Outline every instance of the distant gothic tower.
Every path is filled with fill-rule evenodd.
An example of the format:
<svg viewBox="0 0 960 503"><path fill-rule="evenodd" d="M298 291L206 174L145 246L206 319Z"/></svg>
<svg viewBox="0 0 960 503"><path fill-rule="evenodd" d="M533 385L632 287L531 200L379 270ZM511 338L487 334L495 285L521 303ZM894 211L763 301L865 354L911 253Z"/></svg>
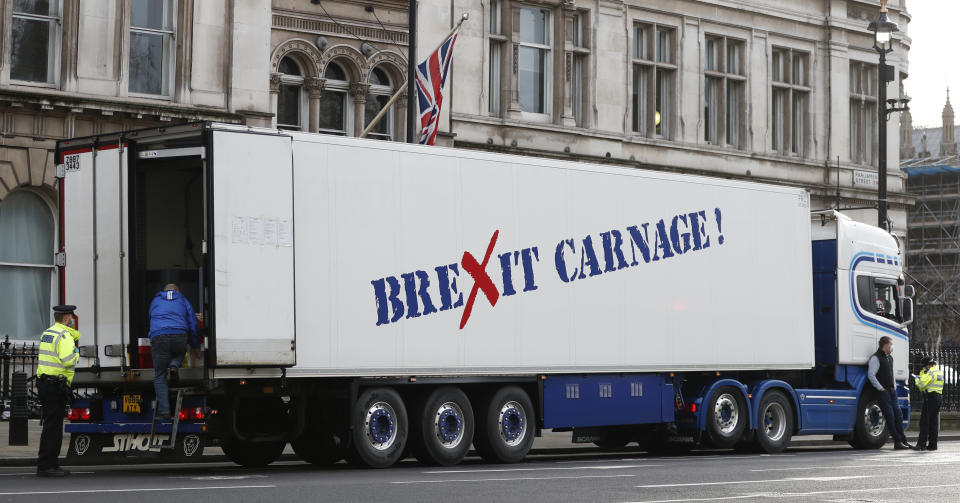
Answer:
<svg viewBox="0 0 960 503"><path fill-rule="evenodd" d="M900 114L900 154L899 156L901 160L908 159L916 158L916 152L913 143L913 134L912 117L908 109Z"/></svg>
<svg viewBox="0 0 960 503"><path fill-rule="evenodd" d="M947 95L946 102L943 109L942 116L943 122L941 148L940 156L943 157L951 155L957 155L957 146L954 133L954 113L949 98L949 88L947 88Z"/></svg>

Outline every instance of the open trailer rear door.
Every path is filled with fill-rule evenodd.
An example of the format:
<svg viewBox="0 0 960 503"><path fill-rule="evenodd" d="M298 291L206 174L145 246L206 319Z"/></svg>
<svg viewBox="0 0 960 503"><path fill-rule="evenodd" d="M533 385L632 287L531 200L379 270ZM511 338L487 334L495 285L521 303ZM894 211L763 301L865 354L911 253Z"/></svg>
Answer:
<svg viewBox="0 0 960 503"><path fill-rule="evenodd" d="M212 133L212 152L210 159L212 209L210 220L213 232L212 249L214 268L214 283L212 293L213 318L211 348L214 365L222 367L291 366L295 364L295 343L292 139L288 136L214 129Z"/></svg>

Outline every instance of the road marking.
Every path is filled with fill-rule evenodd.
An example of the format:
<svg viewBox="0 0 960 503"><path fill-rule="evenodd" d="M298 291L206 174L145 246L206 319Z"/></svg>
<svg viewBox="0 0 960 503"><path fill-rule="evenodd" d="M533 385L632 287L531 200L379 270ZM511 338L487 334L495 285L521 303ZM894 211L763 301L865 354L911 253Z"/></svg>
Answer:
<svg viewBox="0 0 960 503"><path fill-rule="evenodd" d="M467 473L474 473L517 472L540 471L569 470L614 470L653 467L658 467L664 465L650 464L636 464L634 465L589 466L565 467L520 468L489 469L471 470L447 470L425 471L420 473L427 474L444 474Z"/></svg>
<svg viewBox="0 0 960 503"><path fill-rule="evenodd" d="M135 492L187 491L204 490L239 489L270 488L276 488L276 485L248 485L244 486L212 486L190 487L160 488L139 488L115 489L66 490L46 491L0 492L0 496L35 495L60 494L106 493Z"/></svg>
<svg viewBox="0 0 960 503"><path fill-rule="evenodd" d="M435 480L399 481L393 481L392 484L426 484L449 483L481 482L502 481L520 481L543 480L580 479L603 478L613 478L634 477L637 475L631 474L618 474L614 475L593 475L571 476L532 477L518 477L496 478L472 479L457 479Z"/></svg>
<svg viewBox="0 0 960 503"><path fill-rule="evenodd" d="M821 482L856 479L869 478L875 476L863 475L855 476L819 477L800 477L794 478L772 479L737 481L707 482L670 484L646 485L635 486L638 488L657 488L680 487L705 486L746 484L761 483L786 482L803 481L814 481Z"/></svg>
<svg viewBox="0 0 960 503"><path fill-rule="evenodd" d="M946 484L942 485L911 486L903 487L892 487L857 489L848 489L804 492L770 492L751 494L746 494L734 496L678 499L660 500L649 500L630 502L628 503L684 503L704 501L732 500L741 499L757 499L792 498L816 495L894 491L894 492L908 490L960 487L960 484Z"/></svg>
<svg viewBox="0 0 960 503"><path fill-rule="evenodd" d="M174 479L208 480L240 480L254 478L267 478L267 475L210 475L208 476L172 476L167 478Z"/></svg>
<svg viewBox="0 0 960 503"><path fill-rule="evenodd" d="M0 476L11 476L36 475L36 470L31 472L27 472L7 473L0 473ZM71 471L70 474L91 474L95 472L84 471L80 472L76 471Z"/></svg>

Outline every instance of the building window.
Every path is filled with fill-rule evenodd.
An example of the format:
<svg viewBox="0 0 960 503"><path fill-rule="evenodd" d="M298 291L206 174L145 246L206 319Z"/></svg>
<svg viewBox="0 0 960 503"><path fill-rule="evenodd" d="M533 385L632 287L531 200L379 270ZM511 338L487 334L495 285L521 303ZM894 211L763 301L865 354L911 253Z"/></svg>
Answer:
<svg viewBox="0 0 960 503"><path fill-rule="evenodd" d="M279 62L278 71L281 75L281 82L279 88L277 107L277 129L294 130L301 130L303 122L304 96L303 84L304 80L301 69L291 57L285 57Z"/></svg>
<svg viewBox="0 0 960 503"><path fill-rule="evenodd" d="M568 38L572 47L572 51L569 56L570 60L569 89L571 110L575 123L579 127L584 127L584 84L586 76L587 66L586 62L590 52L587 46L585 34L586 13L579 12L568 17L567 29L569 33Z"/></svg>
<svg viewBox="0 0 960 503"><path fill-rule="evenodd" d="M173 51L174 19L173 0L131 0L131 17L129 67L129 91L133 93L164 96L169 94L170 82L170 71L172 67Z"/></svg>
<svg viewBox="0 0 960 503"><path fill-rule="evenodd" d="M488 104L488 111L490 115L497 116L501 115L501 72L503 49L506 38L502 33L502 13L500 0L491 0L490 4L489 35L489 50L488 87L489 91Z"/></svg>
<svg viewBox="0 0 960 503"><path fill-rule="evenodd" d="M0 286L0 334L7 334L16 340L37 340L42 331L46 329L50 321L51 290L54 277L53 257L54 249L54 220L52 210L38 195L26 190L17 190L10 193L0 204Z"/></svg>
<svg viewBox="0 0 960 503"><path fill-rule="evenodd" d="M14 0L11 35L11 59L10 76L12 80L43 83L55 83L56 63L58 59L60 24L59 0Z"/></svg>
<svg viewBox="0 0 960 503"><path fill-rule="evenodd" d="M371 72L369 80L370 85L364 108L364 123L368 125L387 104L394 93L388 74L379 68L374 68ZM393 111L389 109L376 125L368 132L368 137L376 139L392 140Z"/></svg>
<svg viewBox="0 0 960 503"><path fill-rule="evenodd" d="M875 140L874 125L877 119L877 83L875 77L878 66L865 63L850 61L850 76L849 90L850 96L850 156L851 162L870 165L874 163L873 149Z"/></svg>
<svg viewBox="0 0 960 503"><path fill-rule="evenodd" d="M551 17L550 12L543 9L522 6L519 10L519 29L520 37L518 53L518 96L521 111L539 114L550 114L552 97Z"/></svg>
<svg viewBox="0 0 960 503"><path fill-rule="evenodd" d="M744 41L716 36L707 36L705 40L704 61L704 140L709 143L720 145L726 145L741 148L741 131L743 120L742 102L744 102L745 80L743 64Z"/></svg>
<svg viewBox="0 0 960 503"><path fill-rule="evenodd" d="M807 138L806 118L808 113L810 89L808 78L809 53L785 48L774 48L771 58L771 84L772 88L771 117L771 148L778 153L804 156Z"/></svg>
<svg viewBox="0 0 960 503"><path fill-rule="evenodd" d="M677 68L674 48L675 32L673 28L651 24L636 23L633 27L631 46L632 66L632 131L642 136L671 138L672 104L674 100L674 79Z"/></svg>
<svg viewBox="0 0 960 503"><path fill-rule="evenodd" d="M329 134L347 136L352 129L350 122L348 95L349 83L345 71L336 63L332 62L327 65L324 76L326 82L320 98L319 111L319 132Z"/></svg>

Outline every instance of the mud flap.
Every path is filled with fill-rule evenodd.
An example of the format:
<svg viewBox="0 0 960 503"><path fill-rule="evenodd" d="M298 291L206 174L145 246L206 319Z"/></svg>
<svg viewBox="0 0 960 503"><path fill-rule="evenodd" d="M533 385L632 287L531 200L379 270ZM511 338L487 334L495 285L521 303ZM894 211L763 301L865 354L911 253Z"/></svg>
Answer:
<svg viewBox="0 0 960 503"><path fill-rule="evenodd" d="M178 435L174 449L160 449L160 444L169 442L169 434L157 434L151 444L150 433L71 433L69 449L67 455L67 462L77 464L88 463L99 463L112 460L127 460L140 458L145 460L184 461L198 460L202 457L206 440L204 435L197 433L182 433Z"/></svg>

